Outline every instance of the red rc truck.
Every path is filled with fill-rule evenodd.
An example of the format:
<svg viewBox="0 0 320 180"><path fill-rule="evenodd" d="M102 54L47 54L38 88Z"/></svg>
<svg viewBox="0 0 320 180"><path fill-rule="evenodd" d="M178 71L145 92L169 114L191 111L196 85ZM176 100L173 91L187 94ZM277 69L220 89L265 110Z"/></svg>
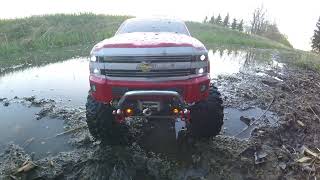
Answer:
<svg viewBox="0 0 320 180"><path fill-rule="evenodd" d="M90 62L90 90L86 106L86 114L89 131L95 139L106 142L114 140L118 141L127 135L129 118L142 117L156 121L162 121L164 117L171 122L169 128L174 129L177 140L183 134L190 134L196 137L210 137L219 134L223 123L223 111L222 100L216 87L210 84L208 52L202 43L191 36L184 22L170 19L149 19L133 18L125 21L119 28L114 37L102 41L92 48Z"/></svg>

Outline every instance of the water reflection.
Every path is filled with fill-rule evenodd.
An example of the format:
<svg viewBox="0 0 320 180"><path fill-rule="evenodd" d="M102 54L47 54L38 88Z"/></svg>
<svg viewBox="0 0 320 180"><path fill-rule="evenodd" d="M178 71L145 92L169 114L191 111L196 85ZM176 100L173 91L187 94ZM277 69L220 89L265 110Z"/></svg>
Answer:
<svg viewBox="0 0 320 180"><path fill-rule="evenodd" d="M21 97L32 96L34 95L38 98L48 98L53 99L64 104L70 105L83 106L86 100L86 96L89 88L88 75L89 77L88 62L87 58L79 58L64 61L43 66L38 66L32 67L32 65L26 69L15 71L0 75L0 97L12 98L16 96ZM269 69L277 67L281 67L284 65L278 61L280 57L276 52L264 51L253 49L247 49L243 50L235 49L214 49L214 48L209 51L210 64L211 70L210 72L213 79L220 75L228 75L238 73L254 73L258 72L262 69Z"/></svg>
<svg viewBox="0 0 320 180"><path fill-rule="evenodd" d="M209 49L210 69L210 74L212 78L216 78L219 75L228 75L238 73L254 73L258 71L263 69L267 70L273 68L282 68L283 64L279 62L280 58L275 51L269 52L271 51L265 51L254 49L236 50L238 49Z"/></svg>
<svg viewBox="0 0 320 180"><path fill-rule="evenodd" d="M245 110L240 110L235 108L231 108L229 107L224 109L225 118L223 126L223 134L229 136L233 136L242 139L246 139L250 138L252 132L257 126L253 125L249 126L245 122L241 121L241 117L244 117L251 120L249 124L251 123L260 117L264 112L265 111L259 108L252 108ZM265 125L265 124L274 126L278 120L277 116L272 112L269 111L265 113L266 120L268 121L259 120L259 125Z"/></svg>
<svg viewBox="0 0 320 180"><path fill-rule="evenodd" d="M53 99L64 104L71 105L83 106L86 100L86 96L89 89L89 83L88 79L89 75L89 70L88 68L89 64L87 58L80 58L61 62L39 67L31 67L26 69L8 73L0 77L0 97L12 98L16 96L21 97L35 96L38 98L48 98Z"/></svg>
<svg viewBox="0 0 320 180"><path fill-rule="evenodd" d="M210 64L210 68L211 76L213 77L217 77L218 75L227 74L231 74L238 73L243 64L245 60L245 58L246 52L237 51L229 53L224 51L220 51L218 50L214 52L215 51L210 50L209 53Z"/></svg>

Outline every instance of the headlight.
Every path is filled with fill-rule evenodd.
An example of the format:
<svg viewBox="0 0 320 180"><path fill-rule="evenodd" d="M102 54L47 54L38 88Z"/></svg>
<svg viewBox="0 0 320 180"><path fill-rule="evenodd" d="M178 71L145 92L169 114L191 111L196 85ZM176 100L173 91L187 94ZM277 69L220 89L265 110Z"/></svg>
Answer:
<svg viewBox="0 0 320 180"><path fill-rule="evenodd" d="M200 58L201 61L203 61L207 58L206 57L205 55L201 55Z"/></svg>
<svg viewBox="0 0 320 180"><path fill-rule="evenodd" d="M204 68L200 68L199 70L198 68L198 74L203 74L204 72Z"/></svg>
<svg viewBox="0 0 320 180"><path fill-rule="evenodd" d="M93 71L94 74L100 74L100 70L97 68L96 67Z"/></svg>
<svg viewBox="0 0 320 180"><path fill-rule="evenodd" d="M90 61L96 62L97 58L96 56L91 56L90 59Z"/></svg>
<svg viewBox="0 0 320 180"><path fill-rule="evenodd" d="M207 61L208 59L208 55L207 54L204 54L200 55L194 55L193 57L193 61Z"/></svg>

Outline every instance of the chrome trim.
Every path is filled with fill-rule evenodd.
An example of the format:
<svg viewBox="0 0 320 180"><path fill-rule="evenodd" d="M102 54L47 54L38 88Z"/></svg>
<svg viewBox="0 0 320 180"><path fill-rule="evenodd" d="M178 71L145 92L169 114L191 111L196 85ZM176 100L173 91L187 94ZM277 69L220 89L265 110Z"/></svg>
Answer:
<svg viewBox="0 0 320 180"><path fill-rule="evenodd" d="M198 69L181 69L161 70L154 70L146 69L149 71L143 70L101 70L101 74L105 75L109 77L139 77L144 78L163 77L169 77L188 76L194 74L196 74L196 70Z"/></svg>
<svg viewBox="0 0 320 180"><path fill-rule="evenodd" d="M209 65L208 61L198 61L196 62L191 62L191 68L204 68L208 66Z"/></svg>
<svg viewBox="0 0 320 180"><path fill-rule="evenodd" d="M90 73L90 76L94 76L94 77L102 79L106 79L106 76L104 75L98 74Z"/></svg>
<svg viewBox="0 0 320 180"><path fill-rule="evenodd" d="M161 89L155 88L149 86L141 88L135 88L125 87L117 86L113 86L111 92L112 90L112 95L115 96L121 96L127 92L130 91L145 90L149 90L149 91L153 90L170 91L174 91L180 93L178 94L182 94L184 93L184 89L181 87L166 88L162 89L161 87Z"/></svg>
<svg viewBox="0 0 320 180"><path fill-rule="evenodd" d="M146 78L128 77L112 77L106 76L104 77L108 80L125 81L136 81L153 82L158 82L169 81L182 80L186 80L199 77L206 76L209 78L210 78L209 74L207 73L208 74L191 75L187 76L169 77L155 77L149 78L151 77Z"/></svg>
<svg viewBox="0 0 320 180"><path fill-rule="evenodd" d="M163 63L182 62L190 62L197 56L187 55L178 55L173 56L167 55L162 55L160 56L98 56L99 62L112 63L139 63L143 62L156 63Z"/></svg>
<svg viewBox="0 0 320 180"><path fill-rule="evenodd" d="M152 69L155 70L180 69L200 68L204 68L204 67L208 66L208 61L185 62L174 62L174 59L173 62L170 63L166 62L162 63L158 62L158 63L147 62L152 65ZM138 66L142 64L140 63L104 63L90 62L90 68L108 69L115 70L137 70Z"/></svg>
<svg viewBox="0 0 320 180"><path fill-rule="evenodd" d="M167 63L148 63L152 65L152 69L154 70L171 69L190 69L190 68L192 64L191 62L175 62L169 63L165 62ZM104 68L102 69L119 70L137 70L138 66L142 64L143 63L102 63L100 64L104 64Z"/></svg>
<svg viewBox="0 0 320 180"><path fill-rule="evenodd" d="M108 63L94 62L90 62L90 72L93 76L93 69L100 69L100 73L106 72L98 77L113 80L119 80L148 81L155 81L160 82L158 81L175 80L184 80L197 77L203 76L203 74L195 74L199 68L204 68L208 67L209 63L208 61L201 61L179 62L174 62L174 58L172 62L160 62L154 63L150 62L136 63ZM139 68L143 63L148 64L150 67L149 71L145 72L141 70L141 73ZM136 73L137 78L130 74ZM108 75L108 71L111 73Z"/></svg>
<svg viewBox="0 0 320 180"><path fill-rule="evenodd" d="M179 103L183 104L184 102L182 96L178 93L174 91L170 91L152 90L138 90L136 91L129 91L124 94L120 99L118 103L118 107L121 108L123 103L124 103L126 99L132 96L171 96L177 98L178 101L179 99Z"/></svg>

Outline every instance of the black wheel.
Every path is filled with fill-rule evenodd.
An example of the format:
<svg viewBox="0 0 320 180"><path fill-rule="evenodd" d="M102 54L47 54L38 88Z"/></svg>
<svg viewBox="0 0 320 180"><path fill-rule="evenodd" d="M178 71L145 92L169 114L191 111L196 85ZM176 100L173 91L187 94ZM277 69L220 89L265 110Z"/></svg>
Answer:
<svg viewBox="0 0 320 180"><path fill-rule="evenodd" d="M217 135L220 133L223 123L223 119L224 115L223 110L223 102L221 98L221 94L219 93L217 88L213 86L211 86L209 90L209 96L207 100L205 101L201 101L192 106L191 111L191 132L193 136L198 137L212 137Z"/></svg>
<svg viewBox="0 0 320 180"><path fill-rule="evenodd" d="M96 140L100 140L103 144L126 144L128 141L127 136L128 132L128 128L123 124L120 124L116 122L114 117L112 113L114 109L111 105L107 104L100 103L93 99L91 95L88 95L86 106L86 119L89 130L91 134Z"/></svg>

